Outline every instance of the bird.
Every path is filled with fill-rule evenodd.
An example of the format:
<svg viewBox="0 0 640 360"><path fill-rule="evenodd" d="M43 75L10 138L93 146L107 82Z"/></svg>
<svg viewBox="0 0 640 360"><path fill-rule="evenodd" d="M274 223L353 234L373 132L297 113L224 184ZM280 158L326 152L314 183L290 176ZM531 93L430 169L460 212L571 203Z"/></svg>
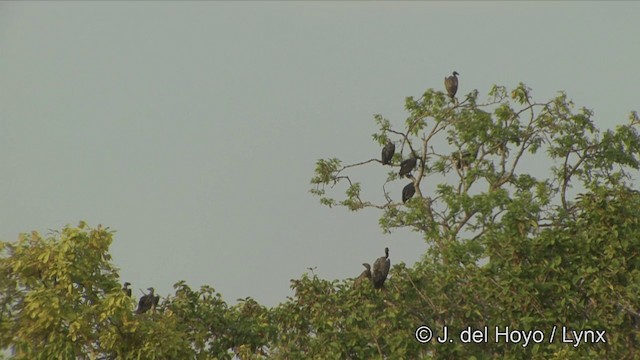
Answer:
<svg viewBox="0 0 640 360"><path fill-rule="evenodd" d="M417 163L417 157L414 156L401 162L399 174L400 177L410 174L411 172L415 167Z"/></svg>
<svg viewBox="0 0 640 360"><path fill-rule="evenodd" d="M142 314L146 312L151 309L151 310L155 310L155 309L158 304L160 296L154 295L154 289L155 288L151 287L147 289L149 293L144 295L140 298L136 312L138 314Z"/></svg>
<svg viewBox="0 0 640 360"><path fill-rule="evenodd" d="M404 187L402 191L402 199L403 203L406 203L415 193L415 187L413 182L411 182Z"/></svg>
<svg viewBox="0 0 640 360"><path fill-rule="evenodd" d="M129 297L133 296L132 295L132 291L129 287L131 284L129 282L125 282L123 285L122 291Z"/></svg>
<svg viewBox="0 0 640 360"><path fill-rule="evenodd" d="M354 287L359 287L363 282L368 280L370 281L372 277L370 264L366 263L361 264L365 267L365 269L354 282Z"/></svg>
<svg viewBox="0 0 640 360"><path fill-rule="evenodd" d="M382 152L382 164L385 165L390 165L392 159L395 152L395 144L394 144L390 141L388 141L386 145L383 147Z"/></svg>
<svg viewBox="0 0 640 360"><path fill-rule="evenodd" d="M455 71L453 71L453 75L448 77L445 77L444 83L449 97L453 99L454 99L456 93L458 88L458 80L457 75L459 75L460 74Z"/></svg>
<svg viewBox="0 0 640 360"><path fill-rule="evenodd" d="M389 272L390 266L389 252L389 248L387 246L385 249L385 256L377 259L374 263L372 274L372 280L374 288L378 289L382 288Z"/></svg>
<svg viewBox="0 0 640 360"><path fill-rule="evenodd" d="M463 167L467 167L476 159L478 152L477 148L475 151L467 150L460 152L456 152L452 153L453 159L458 170L462 169Z"/></svg>

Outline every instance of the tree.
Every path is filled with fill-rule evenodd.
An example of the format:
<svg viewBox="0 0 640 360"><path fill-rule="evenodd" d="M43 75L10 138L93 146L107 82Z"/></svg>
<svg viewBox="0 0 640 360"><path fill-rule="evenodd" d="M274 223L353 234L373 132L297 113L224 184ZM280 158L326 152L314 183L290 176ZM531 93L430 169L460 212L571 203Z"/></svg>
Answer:
<svg viewBox="0 0 640 360"><path fill-rule="evenodd" d="M479 103L477 91L471 92L460 104L449 102L441 91L427 90L420 99L407 98L405 104L409 115L401 131L392 127L391 122L380 115L374 117L381 131L372 135L380 146L392 141L402 144L392 163L397 166L404 157L417 156L420 161L411 178L417 194L403 205L398 193L390 194L385 188L399 180L395 168L389 172L379 200L365 199L361 195L363 184L351 177L350 172L355 167L379 166L377 158L345 165L336 157L317 161L312 191L324 205L346 207L355 212L369 207L381 210L380 224L384 233L403 226L419 232L431 247L422 261L409 270L402 264L392 270L391 289L380 296L391 303L386 309L400 308L414 318L414 328L423 323L440 330L445 325L457 333L469 326L480 329L486 326L526 330L543 329L547 342L524 347L505 342L482 344L427 344L414 352L409 335L401 347L415 356L496 358L614 358L637 357L638 276L640 243L638 217L634 211L640 198L632 186L632 171L637 170L640 141L637 132L639 120L635 112L631 114L629 124L601 133L593 124L591 111L581 107L576 113L564 94L542 104L533 100L530 89L521 84L509 93L504 87L493 86L486 102ZM584 344L576 349L557 340L548 344L553 325L568 327L573 330L596 329L606 331L608 344ZM549 174L533 174L521 164L534 162L549 163ZM332 194L344 184L345 196L337 201ZM397 350L385 348L381 355L394 356ZM366 181L377 185L376 179Z"/></svg>
<svg viewBox="0 0 640 360"><path fill-rule="evenodd" d="M0 242L0 328L0 348L12 348L16 359L232 359L235 353L241 354L258 353L266 334L256 335L259 331L267 332L265 309L249 299L241 305L229 308L214 289L206 286L195 292L183 282L176 283L176 295L162 300L157 312L150 312L140 315L134 314L135 300L125 295L121 288L121 281L108 253L113 234L107 227L90 228L83 221L76 227L67 227L44 238L36 232L21 235L16 243ZM258 315L258 319L248 315Z"/></svg>
<svg viewBox="0 0 640 360"><path fill-rule="evenodd" d="M211 286L193 290L183 280L175 283L175 294L162 299L156 312L134 315L134 301L121 292L121 280L108 252L114 234L105 227L90 228L84 222L43 237L36 232L21 235L17 242L0 242L0 347L14 349L16 359L301 359L433 358L438 359L568 359L639 358L640 294L640 195L633 187L633 177L639 166L640 139L637 130L640 119L632 112L629 124L601 132L593 125L591 110L575 108L563 93L547 102L534 102L530 89L521 84L511 92L495 85L484 102L479 102L476 90L460 102L451 102L444 93L429 89L420 99L406 98L407 118L402 129L393 128L390 121L378 115L374 118L380 129L372 138L382 146L393 140L399 145L386 179L368 178L360 184L350 172L355 167L374 166L386 169L377 158L345 165L337 158L318 160L311 191L324 205L378 210L383 233L406 227L420 234L429 246L421 261L410 267L396 263L381 290L366 282L356 287L351 279L330 281L306 274L292 281L293 297L270 309L247 297L230 307ZM418 161L410 176L416 192L405 204L397 191L406 186L406 179L400 179L397 170L402 160L416 156ZM421 343L414 338L415 330L426 324L440 337L446 325L450 341ZM462 343L461 331L488 330L488 342ZM538 174L525 165L535 162L547 163L549 171ZM382 182L382 193L366 199L362 189L376 188ZM496 337L496 328L504 334L508 329L517 337ZM335 199L335 190L344 189L344 197Z"/></svg>

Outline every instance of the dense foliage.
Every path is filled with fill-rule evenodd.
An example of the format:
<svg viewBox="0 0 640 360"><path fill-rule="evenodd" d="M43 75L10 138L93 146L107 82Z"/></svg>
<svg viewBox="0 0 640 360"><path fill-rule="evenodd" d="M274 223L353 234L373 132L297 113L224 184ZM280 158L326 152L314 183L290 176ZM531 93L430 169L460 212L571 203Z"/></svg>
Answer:
<svg viewBox="0 0 640 360"><path fill-rule="evenodd" d="M634 190L632 177L639 166L640 138L637 133L640 118L632 112L629 124L600 133L592 121L592 111L575 108L563 93L547 102L534 102L529 88L521 84L511 91L495 86L481 103L475 90L462 101L451 101L444 93L429 89L420 99L406 98L408 117L400 130L379 114L375 119L380 131L372 136L381 145L394 141L397 149L386 179L356 180L352 171L359 167L384 167L377 158L346 166L337 158L318 160L311 191L327 206L344 206L355 211L370 208L380 211L380 224L384 233L405 227L420 233L430 248L414 266L395 264L383 289L377 290L368 284L355 288L351 280L328 281L309 274L292 281L293 297L273 308L266 308L247 297L231 307L210 286L195 290L178 281L174 295L161 300L158 310L139 315L133 313L135 301L125 295L109 254L112 232L100 226L92 228L83 223L43 237L37 233L23 234L16 242L0 242L0 348L12 348L17 359L229 359L233 358L316 359L424 358L527 359L631 359L640 357L640 213L640 194ZM438 337L446 325L450 341L421 343L413 335L420 325L428 325ZM399 163L412 155L419 159L411 178L398 177ZM386 187L400 188L412 181L416 194L405 203ZM487 342L464 343L461 337L468 329L488 332ZM367 199L363 194L368 187L377 188L382 181L382 193ZM523 331L511 336L496 336L497 331ZM345 196L335 198L341 188Z"/></svg>

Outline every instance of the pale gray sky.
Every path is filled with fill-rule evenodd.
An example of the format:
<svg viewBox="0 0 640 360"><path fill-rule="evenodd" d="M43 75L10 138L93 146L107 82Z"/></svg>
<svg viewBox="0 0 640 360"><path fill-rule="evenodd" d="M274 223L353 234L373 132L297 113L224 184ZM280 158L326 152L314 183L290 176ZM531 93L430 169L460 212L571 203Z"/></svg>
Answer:
<svg viewBox="0 0 640 360"><path fill-rule="evenodd" d="M419 234L401 230L383 236L377 222L380 213L370 210L357 213L323 207L308 191L316 159L336 156L350 163L380 156L380 147L370 140L376 129L371 115L381 113L399 127L406 117L403 106L405 96L419 96L428 88L442 89L443 77L456 69L460 74L459 95L478 88L482 99L493 83L514 87L521 81L533 88L535 99L543 101L564 89L577 104L594 110L599 127L612 127L625 122L630 110L640 110L638 61L640 2L494 2L228 2L0 2L0 240L14 240L21 231L58 229L85 219L92 227L100 223L117 230L111 252L124 280L132 282L135 289L154 286L165 296L176 281L185 280L192 286L212 285L230 302L249 295L266 305L275 305L290 294L289 281L315 265L320 276L331 279L358 276L362 262L375 260L389 245L392 262L414 263L427 247ZM387 170L373 163L359 174L370 179L374 191L383 184ZM397 197L405 183L400 181L389 186Z"/></svg>

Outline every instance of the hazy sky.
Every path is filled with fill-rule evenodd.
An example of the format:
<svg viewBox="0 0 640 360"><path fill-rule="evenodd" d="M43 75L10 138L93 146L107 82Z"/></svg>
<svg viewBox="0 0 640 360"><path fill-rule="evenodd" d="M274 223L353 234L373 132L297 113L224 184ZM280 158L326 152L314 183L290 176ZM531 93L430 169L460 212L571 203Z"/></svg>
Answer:
<svg viewBox="0 0 640 360"><path fill-rule="evenodd" d="M316 266L318 275L330 279L358 276L365 261L372 262L389 245L392 262L415 263L427 246L418 233L404 231L383 235L378 225L379 211L352 212L324 207L308 191L316 160L335 156L352 163L380 156L380 147L370 139L376 129L372 114L380 113L400 127L406 117L403 106L405 96L419 96L428 88L443 89L443 78L456 69L460 74L459 95L478 89L483 99L493 83L513 87L522 81L532 88L535 99L545 101L564 89L577 105L594 109L597 125L608 128L626 122L630 110L640 110L639 30L640 2L494 2L178 2L0 2L0 240L14 240L22 231L58 229L85 219L91 226L102 224L116 231L111 253L123 279L132 282L135 289L154 286L163 296L171 292L173 283L184 279L193 287L210 284L233 304L236 298L251 296L266 305L275 305L291 294L289 280ZM389 170L374 163L361 172L378 189ZM399 198L404 180L388 187Z"/></svg>

